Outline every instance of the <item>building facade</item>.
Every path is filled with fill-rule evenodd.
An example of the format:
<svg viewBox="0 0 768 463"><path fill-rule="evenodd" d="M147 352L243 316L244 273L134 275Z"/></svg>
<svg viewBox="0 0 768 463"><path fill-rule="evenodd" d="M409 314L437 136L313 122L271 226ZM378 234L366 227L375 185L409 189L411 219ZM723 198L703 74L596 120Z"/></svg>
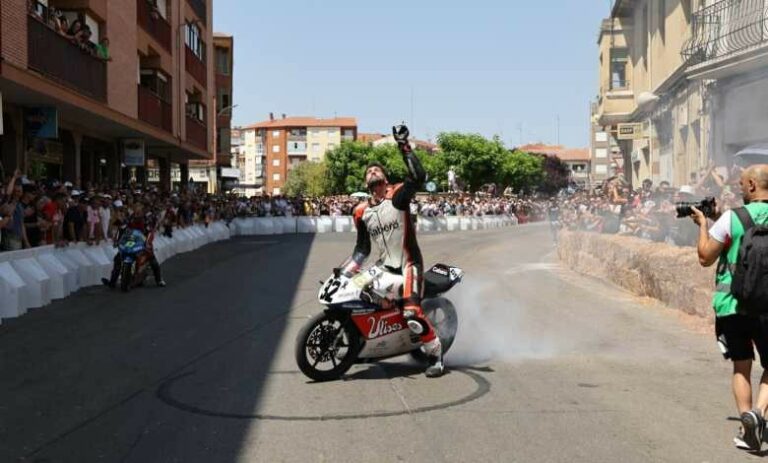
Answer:
<svg viewBox="0 0 768 463"><path fill-rule="evenodd" d="M6 172L19 168L36 176L70 180L83 188L89 183L148 181L147 166L155 163L159 171L158 179L164 188L171 188L171 167L176 164L185 175L190 161L213 159L212 97L213 67L211 54L207 51L212 43L212 0L107 1L103 0L1 0L0 5L0 90L2 97L2 162ZM73 40L66 34L79 25L86 31Z"/></svg>
<svg viewBox="0 0 768 463"><path fill-rule="evenodd" d="M647 178L655 182L666 181L678 186L695 183L703 169L712 164L726 171L735 161L734 155L745 148L768 142L768 136L764 129L768 123L768 114L765 109L768 98L768 5L765 0L614 0L610 18L602 21L599 35L600 89L592 117L597 133L609 133L609 142L617 143L623 163L617 169L635 186Z"/></svg>
<svg viewBox="0 0 768 463"><path fill-rule="evenodd" d="M288 117L284 115L279 119L270 114L271 119L242 128L245 143L246 179L251 165L255 166L254 170L263 174L263 192L275 195L281 194L289 171L303 161L321 161L327 151L339 146L343 141L355 141L357 137L357 121L353 118L321 119L309 117ZM248 158L253 158L253 164L248 164Z"/></svg>
<svg viewBox="0 0 768 463"><path fill-rule="evenodd" d="M581 148L567 148L561 145L531 144L527 144L518 148L520 151L539 155L557 157L567 165L569 170L569 183L573 186L584 189L589 187L595 183L591 173L593 172L592 162L589 149Z"/></svg>

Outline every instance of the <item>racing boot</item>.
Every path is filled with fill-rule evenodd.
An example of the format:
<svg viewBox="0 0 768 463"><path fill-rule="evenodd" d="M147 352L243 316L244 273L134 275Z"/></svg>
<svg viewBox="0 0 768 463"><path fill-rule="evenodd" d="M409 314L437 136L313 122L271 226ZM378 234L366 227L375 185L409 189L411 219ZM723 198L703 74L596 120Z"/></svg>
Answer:
<svg viewBox="0 0 768 463"><path fill-rule="evenodd" d="M428 366L425 372L425 375L430 378L441 377L444 373L444 366L442 348L439 337L435 337L434 339L424 344L422 347L428 359Z"/></svg>

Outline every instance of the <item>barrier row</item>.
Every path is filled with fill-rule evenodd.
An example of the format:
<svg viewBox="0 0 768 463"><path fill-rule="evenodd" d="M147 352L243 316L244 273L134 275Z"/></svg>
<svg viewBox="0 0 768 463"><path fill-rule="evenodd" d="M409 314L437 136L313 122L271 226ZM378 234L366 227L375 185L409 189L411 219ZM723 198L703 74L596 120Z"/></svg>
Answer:
<svg viewBox="0 0 768 463"><path fill-rule="evenodd" d="M5 318L13 318L23 315L30 309L42 307L57 299L62 299L81 288L102 284L101 279L110 275L116 250L109 241L97 246L88 246L83 242L63 248L48 246L18 251L0 253L0 325ZM209 243L230 238L230 229L223 223L215 223L208 227L196 226L174 231L173 238L157 236L154 245L157 258L161 262L177 254L191 251Z"/></svg>
<svg viewBox="0 0 768 463"><path fill-rule="evenodd" d="M353 218L348 216L332 217L323 216L321 217L279 217L237 218L231 223L232 235L237 236L263 235L297 233L339 233L354 232ZM517 219L504 216L478 217L454 217L450 216L433 218L419 217L417 221L417 231L422 232L444 232L477 230L499 228L507 226L517 225Z"/></svg>
<svg viewBox="0 0 768 463"><path fill-rule="evenodd" d="M0 252L0 325L2 320L23 315L30 309L42 307L57 299L61 299L82 288L101 284L101 279L109 276L116 251L110 241L97 246L91 246L81 243L63 248L48 246L12 252ZM162 262L178 254L192 251L206 244L228 239L232 236L309 233L346 233L354 231L353 219L347 216L337 217L303 217L245 218L233 220L229 227L222 222L213 223L209 227L197 226L175 230L172 238L157 236L154 242L154 249L158 260ZM421 232L446 232L490 229L516 225L518 221L514 218L493 216L489 217L461 217L417 218L417 229Z"/></svg>

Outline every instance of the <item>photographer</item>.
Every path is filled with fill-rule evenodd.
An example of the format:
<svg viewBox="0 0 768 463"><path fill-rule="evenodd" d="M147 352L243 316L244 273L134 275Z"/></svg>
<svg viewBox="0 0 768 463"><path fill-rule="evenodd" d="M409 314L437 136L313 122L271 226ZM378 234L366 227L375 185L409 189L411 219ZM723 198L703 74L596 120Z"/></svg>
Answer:
<svg viewBox="0 0 768 463"><path fill-rule="evenodd" d="M709 267L719 260L716 278L717 287L713 300L713 305L716 315L716 335L724 356L733 362L732 388L742 425L741 433L733 440L738 448L753 451L760 451L765 427L764 415L768 406L768 312L768 304L761 299L755 305L753 296L764 297L768 281L758 281L765 278L766 273L758 273L757 280L750 280L752 293L746 298L742 281L747 281L744 277L744 266L739 265L742 257L751 263L757 262L760 271L760 259L766 259L764 242L755 241L756 231L768 224L768 165L755 165L744 171L740 181L745 207L725 212L708 231L706 214L694 207L691 217L699 227L698 250L699 261L702 266ZM752 362L754 358L753 343L757 350L764 369L754 409L750 378ZM750 255L746 254L742 241L749 245Z"/></svg>

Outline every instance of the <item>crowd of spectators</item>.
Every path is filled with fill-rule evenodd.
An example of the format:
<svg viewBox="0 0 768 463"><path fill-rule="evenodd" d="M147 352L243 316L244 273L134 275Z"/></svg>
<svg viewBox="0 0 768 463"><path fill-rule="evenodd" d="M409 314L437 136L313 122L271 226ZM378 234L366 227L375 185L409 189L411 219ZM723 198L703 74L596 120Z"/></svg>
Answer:
<svg viewBox="0 0 768 463"><path fill-rule="evenodd" d="M93 41L93 32L82 16L75 16L71 21L65 11L44 4L37 0L28 0L28 10L31 16L37 19L87 53L102 60L107 61L111 60L109 53L109 41L106 36L102 36L97 43Z"/></svg>
<svg viewBox="0 0 768 463"><path fill-rule="evenodd" d="M34 181L17 171L0 183L0 250L9 251L48 245L64 246L75 242L95 243L114 238L119 227L139 213L155 225L157 232L171 237L174 230L196 224L207 225L214 221L222 220L229 224L234 218L255 217L326 216L348 216L364 197L336 196L313 198L274 196L259 196L248 198L235 195L211 195L192 188L174 192L163 192L152 186L129 185L120 187L113 185L86 185L80 190L71 183L52 180ZM424 217L508 215L520 223L544 219L547 205L541 201L525 198L459 194L419 196L411 205L414 216Z"/></svg>
<svg viewBox="0 0 768 463"><path fill-rule="evenodd" d="M657 185L646 179L638 189L632 191L622 177L615 177L605 182L603 187L593 192L580 192L569 197L561 198L559 202L560 218L563 227L573 230L582 230L613 234L630 235L658 242L664 242L680 246L695 246L699 230L689 219L677 219L676 204L685 202L695 204L705 198L712 197L716 199L719 210L723 211L741 205L738 183L740 173L735 168L730 171L712 165L691 176L691 184L675 188L665 181Z"/></svg>

